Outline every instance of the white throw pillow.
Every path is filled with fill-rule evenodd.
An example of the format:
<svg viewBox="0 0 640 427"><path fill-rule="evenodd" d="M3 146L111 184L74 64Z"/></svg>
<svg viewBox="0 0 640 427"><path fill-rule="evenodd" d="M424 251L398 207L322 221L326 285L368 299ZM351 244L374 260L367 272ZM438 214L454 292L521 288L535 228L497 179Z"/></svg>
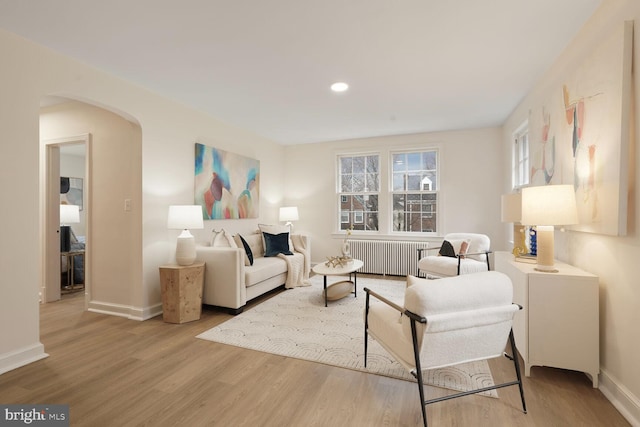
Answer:
<svg viewBox="0 0 640 427"><path fill-rule="evenodd" d="M231 235L227 233L224 229L221 229L215 236L213 240L212 246L217 247L225 247L238 248L237 244Z"/></svg>

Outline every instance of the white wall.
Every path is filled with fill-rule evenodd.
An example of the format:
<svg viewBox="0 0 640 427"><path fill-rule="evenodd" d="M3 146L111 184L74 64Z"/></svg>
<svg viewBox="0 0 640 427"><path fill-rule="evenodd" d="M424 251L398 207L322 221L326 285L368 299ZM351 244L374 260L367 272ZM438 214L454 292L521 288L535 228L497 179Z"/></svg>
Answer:
<svg viewBox="0 0 640 427"><path fill-rule="evenodd" d="M402 135L291 146L286 146L286 204L298 206L300 218L295 224L295 230L311 235L313 262L323 262L327 256L337 255L343 234L337 232L336 183L335 179L336 157L339 153L379 152L386 159L390 150L415 149L437 147L440 152L440 231L436 234L440 237L449 232L478 232L487 234L499 246L505 241L504 228L500 222L501 172L504 163L500 153L501 130L497 128L422 134ZM380 233L371 237L407 240L407 235L389 233L389 212L382 211L383 205L381 196ZM381 186L387 187L387 175L382 175ZM421 235L412 239L431 240Z"/></svg>
<svg viewBox="0 0 640 427"><path fill-rule="evenodd" d="M640 370L637 365L640 358L640 342L638 331L640 323L640 237L636 229L640 219L636 203L637 198L635 190L640 184L638 174L634 173L630 180L629 216L628 235L623 237L616 237L578 232L556 233L556 258L577 266L600 277L600 347L601 375L600 388L625 416L636 425L640 425ZM577 68L595 43L623 25L624 20L635 20L634 53L634 79L633 98L636 106L640 104L640 86L637 82L638 71L640 64L640 3L636 0L611 0L604 3L548 72L511 115L504 126L502 155L507 157L511 147L511 134L527 117L530 108L541 104L549 88L558 87L569 71ZM637 148L627 157L634 172L638 166L639 155ZM503 191L508 191L510 178L507 167L503 178ZM640 129L640 115L637 108L632 119L635 129ZM631 144L638 146L637 134Z"/></svg>
<svg viewBox="0 0 640 427"><path fill-rule="evenodd" d="M255 229L259 221L273 221L283 198L284 150L282 146L243 130L229 126L211 117L156 95L6 32L0 30L0 55L9 64L0 68L0 128L2 132L0 148L0 182L15 184L2 186L0 197L22 207L20 211L3 210L2 223L11 223L0 241L0 268L2 275L0 300L0 373L45 356L39 340L38 288L42 280L43 264L41 244L43 215L39 203L39 173L24 174L24 171L39 171L39 105L43 96L56 95L90 102L136 120L142 129L142 144L140 157L119 159L139 165L142 178L141 203L132 205L133 213L140 214L141 221L133 226L141 232L141 265L139 277L131 277L128 289L121 302L104 307L113 313L137 319L145 319L157 313L161 302L158 267L173 260L177 231L166 230L166 216L169 204L193 204L194 143L198 141L261 160L261 215L259 219L224 222L225 226L233 222L240 228ZM220 227L220 222L209 221L197 238L205 239L213 226ZM122 265L112 265L112 269L120 269ZM137 263L135 258L127 262Z"/></svg>
<svg viewBox="0 0 640 427"><path fill-rule="evenodd" d="M38 292L41 275L39 258L41 234L38 190L39 184L39 171L38 122L39 98L37 85L30 85L37 77L37 68L32 60L19 66L0 66L0 126L1 132L0 156L0 200L11 202L20 209L2 210L2 223L12 225L5 228L0 244L0 272L2 279L0 286L0 373L45 356L39 340ZM0 34L0 57L11 58L19 55L11 40Z"/></svg>

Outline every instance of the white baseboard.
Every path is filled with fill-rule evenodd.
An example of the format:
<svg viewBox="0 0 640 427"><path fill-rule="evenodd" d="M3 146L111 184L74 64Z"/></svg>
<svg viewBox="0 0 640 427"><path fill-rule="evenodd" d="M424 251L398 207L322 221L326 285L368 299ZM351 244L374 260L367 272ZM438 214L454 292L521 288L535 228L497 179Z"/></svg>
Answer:
<svg viewBox="0 0 640 427"><path fill-rule="evenodd" d="M600 378L599 389L605 396L633 427L640 427L640 399L632 393L625 387L612 375L601 369Z"/></svg>
<svg viewBox="0 0 640 427"><path fill-rule="evenodd" d="M33 345L11 352L0 355L0 375L6 372L13 370L49 356L48 354L44 352L44 346L39 342Z"/></svg>
<svg viewBox="0 0 640 427"><path fill-rule="evenodd" d="M135 309L136 320L147 320L162 314L163 312L163 308L162 303L157 303L157 304L147 307L143 309Z"/></svg>
<svg viewBox="0 0 640 427"><path fill-rule="evenodd" d="M147 320L156 316L162 314L162 305L161 303L148 307L143 308L124 305L94 301L89 302L88 311L97 313L123 317L128 319L142 321Z"/></svg>

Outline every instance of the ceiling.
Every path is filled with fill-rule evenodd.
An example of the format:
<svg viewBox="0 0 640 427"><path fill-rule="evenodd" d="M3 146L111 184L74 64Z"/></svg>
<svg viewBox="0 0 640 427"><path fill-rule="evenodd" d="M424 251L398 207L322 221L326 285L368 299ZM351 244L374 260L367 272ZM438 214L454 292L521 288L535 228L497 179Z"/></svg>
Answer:
<svg viewBox="0 0 640 427"><path fill-rule="evenodd" d="M0 27L223 120L285 145L365 137L496 126L501 124L589 18L603 0L267 0L132 0L32 0L28 1L0 0ZM328 87L337 80L347 82L351 88L345 93L332 93Z"/></svg>

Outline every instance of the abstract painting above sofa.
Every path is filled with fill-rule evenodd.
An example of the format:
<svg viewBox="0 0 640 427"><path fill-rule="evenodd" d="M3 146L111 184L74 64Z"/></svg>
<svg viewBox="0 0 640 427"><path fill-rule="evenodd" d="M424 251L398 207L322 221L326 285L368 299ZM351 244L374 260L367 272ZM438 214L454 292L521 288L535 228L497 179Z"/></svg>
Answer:
<svg viewBox="0 0 640 427"><path fill-rule="evenodd" d="M196 143L195 148L195 204L202 206L204 219L229 219L258 218L259 212L259 189L260 167L259 161L233 153Z"/></svg>

